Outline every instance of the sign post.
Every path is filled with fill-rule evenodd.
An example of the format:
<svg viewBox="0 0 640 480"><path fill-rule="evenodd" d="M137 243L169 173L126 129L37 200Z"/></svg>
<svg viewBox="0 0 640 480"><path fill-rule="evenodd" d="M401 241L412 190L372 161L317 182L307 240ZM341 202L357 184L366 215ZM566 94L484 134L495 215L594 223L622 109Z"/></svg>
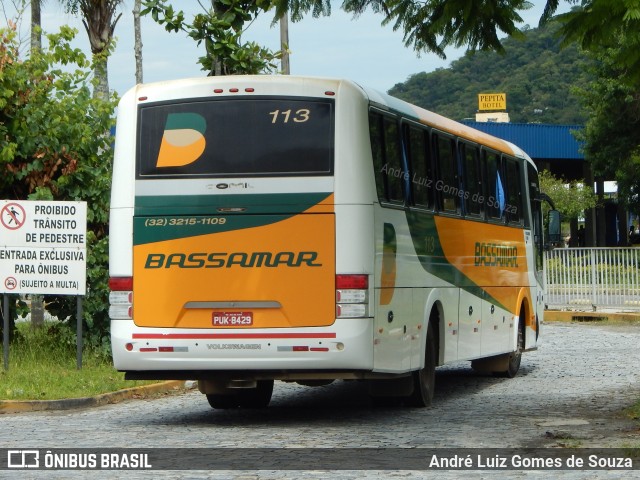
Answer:
<svg viewBox="0 0 640 480"><path fill-rule="evenodd" d="M3 346L4 368L6 370L8 370L9 360L9 302L8 295L4 294L3 297Z"/></svg>
<svg viewBox="0 0 640 480"><path fill-rule="evenodd" d="M82 346L82 297L86 292L86 219L87 207L86 202L30 201L1 200L0 205L0 292L5 294L5 306L8 302L6 294L18 294L71 295L78 296L78 349ZM78 368L81 368L81 350L78 352ZM4 311L5 325L8 324L8 311ZM8 360L5 359L5 369L8 369ZM8 339L8 325L4 332ZM9 350L5 346L5 358Z"/></svg>
<svg viewBox="0 0 640 480"><path fill-rule="evenodd" d="M82 324L83 305L82 296L78 295L77 297L77 309L76 313L77 325L77 363L77 368L79 371L82 367L82 360L83 338L83 322Z"/></svg>

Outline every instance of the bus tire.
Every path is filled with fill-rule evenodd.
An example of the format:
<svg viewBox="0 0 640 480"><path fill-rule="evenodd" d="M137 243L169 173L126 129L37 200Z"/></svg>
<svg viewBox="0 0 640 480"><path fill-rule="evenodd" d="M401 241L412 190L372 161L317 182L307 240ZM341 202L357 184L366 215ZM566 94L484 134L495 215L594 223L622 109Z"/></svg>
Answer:
<svg viewBox="0 0 640 480"><path fill-rule="evenodd" d="M515 351L508 354L508 365L506 370L498 373L501 376L509 378L514 378L518 373L521 363L521 359L524 348L524 319L522 313L521 313L518 324L518 333L516 349Z"/></svg>
<svg viewBox="0 0 640 480"><path fill-rule="evenodd" d="M414 382L412 373L399 376L394 378L369 380L369 394L372 400L373 405L377 407L393 407L400 406L410 396L414 389Z"/></svg>
<svg viewBox="0 0 640 480"><path fill-rule="evenodd" d="M491 374L494 376L512 378L516 376L520 368L522 353L525 347L525 316L523 307L520 314L517 326L518 331L516 349L512 352L495 356L473 360L471 363L472 368L479 374Z"/></svg>
<svg viewBox="0 0 640 480"><path fill-rule="evenodd" d="M414 386L413 393L408 397L407 402L409 406L421 408L430 406L433 399L435 387L435 371L437 360L437 342L435 338L435 331L430 320L427 331L424 368L413 372L413 378Z"/></svg>
<svg viewBox="0 0 640 480"><path fill-rule="evenodd" d="M238 397L235 392L228 394L206 394L206 397L211 407L215 409L226 409L237 408L239 405L239 401Z"/></svg>
<svg viewBox="0 0 640 480"><path fill-rule="evenodd" d="M272 395L274 383L274 380L258 380L256 388L242 389L237 392L239 406L243 408L253 408L251 409L265 408L269 405Z"/></svg>
<svg viewBox="0 0 640 480"><path fill-rule="evenodd" d="M272 394L274 382L273 380L259 380L255 388L242 388L232 389L232 393L222 393L206 394L206 397L211 407L215 409L229 409L241 407L244 408L264 408L268 406L270 402Z"/></svg>
<svg viewBox="0 0 640 480"><path fill-rule="evenodd" d="M391 408L400 407L402 403L402 397L384 396L372 396L371 399L372 405L377 408Z"/></svg>
<svg viewBox="0 0 640 480"><path fill-rule="evenodd" d="M522 352L524 351L524 317L522 312L519 317L518 328L518 332L516 349L512 352L487 359L481 359L472 362L472 368L480 373L492 373L494 376L510 378L514 378L518 373L521 363Z"/></svg>

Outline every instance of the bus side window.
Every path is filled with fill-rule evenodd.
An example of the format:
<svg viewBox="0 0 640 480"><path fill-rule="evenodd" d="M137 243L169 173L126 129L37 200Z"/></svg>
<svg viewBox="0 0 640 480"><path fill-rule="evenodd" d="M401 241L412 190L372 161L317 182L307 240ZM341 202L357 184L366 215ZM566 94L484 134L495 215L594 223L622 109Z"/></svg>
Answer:
<svg viewBox="0 0 640 480"><path fill-rule="evenodd" d="M387 189L386 182L384 154L384 142L382 132L382 115L374 112L370 112L369 119L370 137L374 171L377 195L380 202L386 201L386 191Z"/></svg>
<svg viewBox="0 0 640 480"><path fill-rule="evenodd" d="M436 189L439 193L441 210L447 212L457 212L458 208L458 203L457 201L460 190L458 178L458 174L457 159L455 153L455 143L454 139L443 135L437 135L434 142L437 154L438 174L438 180L435 185Z"/></svg>
<svg viewBox="0 0 640 480"><path fill-rule="evenodd" d="M486 174L485 193L486 209L488 218L494 221L503 221L505 213L506 203L504 185L501 173L501 160L498 154L491 152L485 152L483 160Z"/></svg>
<svg viewBox="0 0 640 480"><path fill-rule="evenodd" d="M411 126L406 126L406 134L407 154L409 165L410 184L413 194L413 204L420 207L425 208L432 209L434 201L432 172L429 143L429 134L427 129Z"/></svg>
<svg viewBox="0 0 640 480"><path fill-rule="evenodd" d="M527 170L531 215L530 222L534 238L534 246L536 265L536 269L539 273L543 270L544 262L544 251L542 247L542 235L543 227L541 210L542 206L541 202L537 200L540 192L539 185L538 172L531 164L527 164Z"/></svg>
<svg viewBox="0 0 640 480"><path fill-rule="evenodd" d="M403 184L406 176L402 166L398 123L395 118L370 111L370 135L377 194L380 202L391 203L400 205L404 204Z"/></svg>
<svg viewBox="0 0 640 480"><path fill-rule="evenodd" d="M537 219L536 210L540 208L541 203L538 199L540 191L539 184L538 173L534 166L526 162L526 166L528 181L528 198L530 205L531 214L529 218L525 219L525 227L531 228L536 236L542 229L538 230L535 223Z"/></svg>
<svg viewBox="0 0 640 480"><path fill-rule="evenodd" d="M475 217L479 217L482 213L484 202L482 194L481 170L479 162L479 151L478 147L463 143L460 143L460 153L463 161L464 169L464 188L465 214Z"/></svg>
<svg viewBox="0 0 640 480"><path fill-rule="evenodd" d="M395 118L384 116L383 119L384 137L385 153L385 165L387 180L387 200L392 203L403 204L404 202L403 188L402 186L405 179L405 174L402 165L400 151L400 141L398 124Z"/></svg>
<svg viewBox="0 0 640 480"><path fill-rule="evenodd" d="M505 158L505 168L507 188L507 204L506 208L507 212L507 220L511 223L521 224L523 219L522 210L522 195L523 187L521 165L516 159L510 158Z"/></svg>

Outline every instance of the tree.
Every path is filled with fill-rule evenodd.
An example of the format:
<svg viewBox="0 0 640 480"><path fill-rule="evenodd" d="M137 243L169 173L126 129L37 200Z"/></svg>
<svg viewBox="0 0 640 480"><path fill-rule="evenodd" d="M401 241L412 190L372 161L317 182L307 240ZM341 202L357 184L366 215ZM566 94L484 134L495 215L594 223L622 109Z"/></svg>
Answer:
<svg viewBox="0 0 640 480"><path fill-rule="evenodd" d="M531 8L532 4L526 0L343 0L341 8L357 17L369 8L374 12L383 15L382 25L392 24L394 30L401 30L404 34L405 44L418 52L431 52L446 59L445 49L450 46L460 47L467 46L469 51L493 51L504 53L499 31L511 37L523 37L523 33L518 29L517 24L523 21L519 12ZM288 11L293 21L299 21L307 12L312 12L313 16L329 15L331 11L330 0L274 0L278 16ZM558 7L558 0L547 0L545 14L551 17ZM565 0L571 4L577 0Z"/></svg>
<svg viewBox="0 0 640 480"><path fill-rule="evenodd" d="M548 170L542 170L539 175L540 189L552 199L555 207L561 214L563 221L569 223L570 235L569 245L573 247L586 246L585 241L585 233L584 228L578 229L578 219L586 213L584 211L595 207L597 203L597 198L591 186L576 181L568 182L553 176ZM542 206L546 216L549 207L545 202Z"/></svg>
<svg viewBox="0 0 640 480"><path fill-rule="evenodd" d="M591 163L595 175L616 181L618 188L618 200L629 207L635 214L640 214L640 88L629 80L628 69L617 62L620 52L628 48L626 35L620 34L617 38L619 46L603 49L593 54L595 61L593 66L595 78L587 87L580 90L589 114L587 123L580 139L584 141L583 149L586 157Z"/></svg>
<svg viewBox="0 0 640 480"><path fill-rule="evenodd" d="M31 0L31 51L34 52L41 49L42 44L41 23L41 8L42 0Z"/></svg>
<svg viewBox="0 0 640 480"><path fill-rule="evenodd" d="M135 0L133 12L134 20L134 50L136 69L136 83L143 83L143 75L142 52L141 26L140 22L141 0Z"/></svg>
<svg viewBox="0 0 640 480"><path fill-rule="evenodd" d="M418 52L432 52L445 59L445 49L450 46L461 47L466 45L470 51L486 51L491 50L503 53L504 49L498 35L499 30L510 36L522 36L522 32L515 25L523 21L518 12L530 8L532 4L526 0L432 0L428 1L414 0L345 0L343 4L344 9L357 15L363 13L369 6L376 12L381 12L386 16L382 24L393 24L394 30L403 30L405 44L412 47Z"/></svg>
<svg viewBox="0 0 640 480"><path fill-rule="evenodd" d="M610 48L611 62L619 67L625 82L636 83L640 80L640 0L583 0L581 7L557 17L563 24L561 31L565 44L576 43L586 50L593 51L600 51L604 48Z"/></svg>
<svg viewBox="0 0 640 480"><path fill-rule="evenodd" d="M597 198L591 186L576 181L566 182L561 179L556 177L547 170L542 170L539 175L540 190L548 195L553 200L555 207L562 215L567 220L576 220L583 215L585 210L596 207Z"/></svg>
<svg viewBox="0 0 640 480"><path fill-rule="evenodd" d="M465 47L470 51L491 51L505 53L500 36L523 37L523 32L516 26L523 21L519 13L532 8L532 2L525 0L343 0L341 8L357 17L369 8L383 16L382 25L391 24L395 30L401 30L404 34L405 44L419 52L432 52L445 59L445 49L450 46ZM620 52L618 61L639 71L640 58L640 2L636 0L563 0L569 5L581 4L580 8L558 16L565 25L562 34L567 44L575 42L588 49L600 45L609 45L622 25L627 35L635 37L634 44ZM274 0L278 18L288 11L293 21L297 21L311 11L314 17L331 14L330 0ZM553 18L562 0L547 0L540 21L541 26Z"/></svg>
<svg viewBox="0 0 640 480"><path fill-rule="evenodd" d="M106 101L109 97L108 72L108 57L113 46L113 35L116 25L122 14L116 15L116 10L123 0L61 0L66 7L67 11L76 15L81 14L83 24L88 35L93 58L94 74L96 81L94 96Z"/></svg>
<svg viewBox="0 0 640 480"><path fill-rule="evenodd" d="M272 6L271 0L211 0L211 7L196 15L191 23L185 22L184 11L177 11L165 0L145 0L143 4L145 8L141 13L145 15L150 14L157 23L164 25L166 30L170 32L184 31L199 44L204 43L206 55L198 60L208 75L253 74L277 70L277 66L274 62L281 57L281 52L273 52L253 42L242 43L241 37L246 27L259 13L268 11Z"/></svg>
<svg viewBox="0 0 640 480"><path fill-rule="evenodd" d="M583 0L580 8L557 17L563 25L561 31L566 45L573 41L590 53L594 60L593 72L595 79L588 87L580 89L589 117L580 139L584 141L585 158L590 161L595 175L617 181L618 201L635 213L640 213L640 89L637 85L640 81L640 1L596 0Z"/></svg>
<svg viewBox="0 0 640 480"><path fill-rule="evenodd" d="M85 200L88 205L87 241L88 245L88 290L85 298L84 320L87 325L87 344L103 345L108 333L109 322L105 306L108 302L107 243L108 207L111 170L111 139L103 134L112 127L115 98L105 101L92 97L89 81L90 64L81 51L69 46L76 32L68 27L62 27L60 33L47 35L48 48L33 53L26 59L21 58L15 29L0 29L0 199L25 199L44 198L58 200ZM65 297L47 297L48 310L61 320L75 314L75 301Z"/></svg>

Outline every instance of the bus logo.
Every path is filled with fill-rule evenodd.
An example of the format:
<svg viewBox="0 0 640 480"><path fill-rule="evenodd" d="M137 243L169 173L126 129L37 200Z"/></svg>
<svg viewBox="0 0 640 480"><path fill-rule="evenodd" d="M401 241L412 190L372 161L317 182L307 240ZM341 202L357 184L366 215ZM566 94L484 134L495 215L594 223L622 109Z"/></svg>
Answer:
<svg viewBox="0 0 640 480"><path fill-rule="evenodd" d="M183 253L174 253L167 255L160 253L150 253L147 257L144 268L147 269L168 268L174 267L183 269L202 268L229 268L236 266L247 268L254 268L267 267L276 268L281 266L296 267L306 266L311 267L321 267L322 263L317 263L318 257L318 252L301 252L257 252L247 253L243 252L223 253L216 253L200 252L187 254Z"/></svg>
<svg viewBox="0 0 640 480"><path fill-rule="evenodd" d="M187 165L198 160L204 151L206 144L204 133L206 129L206 121L201 115L194 113L170 113L167 118L157 161L157 167L177 167Z"/></svg>

